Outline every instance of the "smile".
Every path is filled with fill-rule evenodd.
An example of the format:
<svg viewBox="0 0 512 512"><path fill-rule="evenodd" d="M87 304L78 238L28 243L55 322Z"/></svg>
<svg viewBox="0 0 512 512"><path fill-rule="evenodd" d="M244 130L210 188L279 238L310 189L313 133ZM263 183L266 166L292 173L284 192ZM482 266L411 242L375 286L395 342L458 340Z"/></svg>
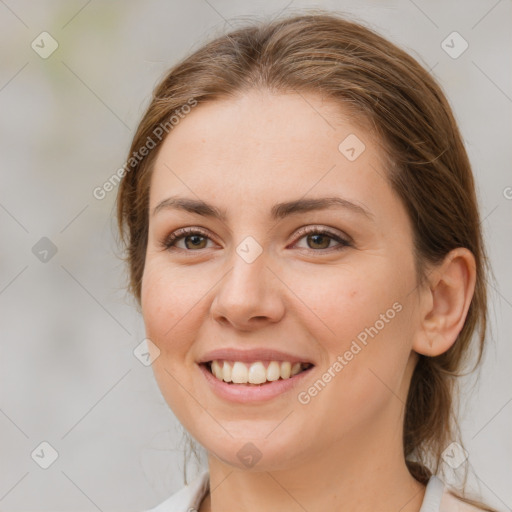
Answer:
<svg viewBox="0 0 512 512"><path fill-rule="evenodd" d="M211 390L220 398L228 401L242 404L267 401L291 391L296 388L303 379L314 369L314 365L310 363L292 363L288 361L258 361L251 363L245 363L238 361L215 360L197 364ZM229 381L224 380L224 369L226 369L226 377Z"/></svg>
<svg viewBox="0 0 512 512"><path fill-rule="evenodd" d="M279 380L279 379L286 380L298 374L312 366L310 363L292 363L288 361L258 361L250 364L238 361L215 360L210 362L206 363L208 370L219 380L229 383L258 385Z"/></svg>

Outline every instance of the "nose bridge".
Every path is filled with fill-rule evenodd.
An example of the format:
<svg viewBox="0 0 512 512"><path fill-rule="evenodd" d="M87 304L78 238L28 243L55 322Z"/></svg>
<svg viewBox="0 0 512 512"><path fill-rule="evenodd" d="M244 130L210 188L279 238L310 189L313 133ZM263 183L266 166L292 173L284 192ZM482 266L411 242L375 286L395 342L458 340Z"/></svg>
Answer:
<svg viewBox="0 0 512 512"><path fill-rule="evenodd" d="M254 317L264 317L276 319L282 314L282 305L277 286L269 286L269 279L276 279L266 266L269 262L269 254L253 236L247 236L235 247L229 262L230 269L219 284L212 309L215 315L225 317L234 324L242 325Z"/></svg>
<svg viewBox="0 0 512 512"><path fill-rule="evenodd" d="M238 295L242 292L246 299L254 300L261 296L265 289L268 270L266 266L268 262L268 251L265 251L258 241L253 236L246 236L234 249L230 263L232 270L228 275L226 284L231 292Z"/></svg>

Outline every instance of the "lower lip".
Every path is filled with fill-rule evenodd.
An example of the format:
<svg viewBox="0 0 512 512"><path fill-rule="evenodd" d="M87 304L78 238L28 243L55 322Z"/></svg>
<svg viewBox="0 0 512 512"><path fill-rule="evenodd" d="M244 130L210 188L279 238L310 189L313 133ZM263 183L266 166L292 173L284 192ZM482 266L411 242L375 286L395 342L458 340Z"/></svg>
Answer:
<svg viewBox="0 0 512 512"><path fill-rule="evenodd" d="M292 389L300 383L310 372L314 368L313 366L287 379L281 379L260 385L246 384L233 384L227 383L216 378L208 369L205 364L199 364L199 368L215 393L222 398L237 403L258 402L270 400Z"/></svg>

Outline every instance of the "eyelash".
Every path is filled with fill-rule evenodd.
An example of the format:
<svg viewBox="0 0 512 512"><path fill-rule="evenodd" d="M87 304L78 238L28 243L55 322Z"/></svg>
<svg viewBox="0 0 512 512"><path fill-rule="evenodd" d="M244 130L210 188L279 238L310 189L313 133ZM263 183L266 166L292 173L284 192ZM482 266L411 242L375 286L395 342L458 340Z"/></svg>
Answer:
<svg viewBox="0 0 512 512"><path fill-rule="evenodd" d="M325 235L339 243L341 245L337 248L317 249L319 250L306 248L305 250L319 253L337 251L352 246L351 242L341 237L337 234L325 228L319 227L311 227L309 228L303 228L297 233L298 241L305 236L312 234L316 234ZM197 228L182 228L167 236L161 243L162 248L166 250L177 250L172 248L179 239L194 235L199 235L206 238L210 238L206 232ZM201 249L197 251L179 248L181 250L187 252L199 252Z"/></svg>

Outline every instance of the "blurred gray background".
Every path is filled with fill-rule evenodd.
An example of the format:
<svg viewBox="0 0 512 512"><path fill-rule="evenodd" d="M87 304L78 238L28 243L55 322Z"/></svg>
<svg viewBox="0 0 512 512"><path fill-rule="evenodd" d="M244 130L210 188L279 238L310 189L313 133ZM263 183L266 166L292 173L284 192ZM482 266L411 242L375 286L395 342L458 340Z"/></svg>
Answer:
<svg viewBox="0 0 512 512"><path fill-rule="evenodd" d="M113 211L116 189L99 201L91 193L123 165L134 132L155 84L175 62L211 38L250 19L314 6L344 12L369 24L431 68L447 94L459 122L475 172L485 234L496 279L490 286L489 347L478 385L470 378L465 389L462 428L473 476L470 483L489 503L504 511L512 508L512 388L511 384L512 280L510 257L512 250L512 72L512 4L511 0L433 1L419 0L302 2L298 0L238 1L219 0L161 1L46 1L0 0L0 232L2 247L0 259L0 511L139 511L155 505L183 486L182 430L158 391L151 368L141 364L132 353L144 338L143 324L124 288L126 275L115 244Z"/></svg>

